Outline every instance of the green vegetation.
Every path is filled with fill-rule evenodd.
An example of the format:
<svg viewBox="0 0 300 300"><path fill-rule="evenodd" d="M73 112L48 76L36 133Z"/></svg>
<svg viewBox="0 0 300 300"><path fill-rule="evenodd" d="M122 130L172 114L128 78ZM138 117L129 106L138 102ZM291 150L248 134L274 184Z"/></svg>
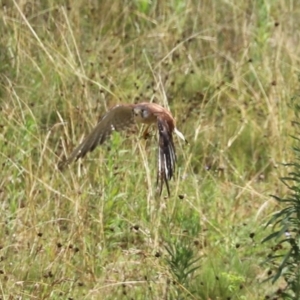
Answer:
<svg viewBox="0 0 300 300"><path fill-rule="evenodd" d="M300 224L300 196L299 192L300 174L299 154L300 150L299 145L299 138L294 137L297 146L293 147L296 155L294 162L285 165L294 168L287 176L282 178L283 183L287 185L290 190L289 196L285 198L274 196L277 201L284 204L283 208L274 214L267 225L272 225L274 229L272 233L264 239L264 242L271 240L276 243L271 249L266 261L269 263L270 269L268 274L273 283L277 281L279 278L283 278L287 285L283 288L278 289L277 294L281 296L285 299L299 299L300 295L300 271L299 267L300 255L299 232ZM295 103L294 108L298 120L299 118L300 107L298 103ZM299 122L295 122L296 125L299 126Z"/></svg>
<svg viewBox="0 0 300 300"><path fill-rule="evenodd" d="M277 273L264 264L272 245L260 242L274 231L267 225L274 211L281 211L287 204L275 201L271 194L285 200L291 191L278 179L287 176L289 169L282 163L295 161L290 135L295 134L293 110L289 106L292 100L297 103L300 89L298 31L300 24L300 1L263 0L255 1L237 0L227 1L155 0L75 1L55 0L35 1L1 0L0 34L0 299L239 299L278 299L287 282L281 278L274 283L262 281ZM157 143L155 135L145 142L138 135L114 134L110 142L91 153L83 160L73 164L63 172L58 171L57 163L71 151L96 123L98 118L110 107L120 102L131 103L151 100L169 107L190 144L186 146L175 137L178 159L177 176L170 183L172 194L168 199L165 188L160 199L154 197L156 174Z"/></svg>

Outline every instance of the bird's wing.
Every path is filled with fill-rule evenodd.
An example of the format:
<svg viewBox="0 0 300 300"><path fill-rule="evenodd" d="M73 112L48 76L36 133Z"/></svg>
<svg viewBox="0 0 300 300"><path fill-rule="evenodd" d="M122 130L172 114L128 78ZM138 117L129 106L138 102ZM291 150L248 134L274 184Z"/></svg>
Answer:
<svg viewBox="0 0 300 300"><path fill-rule="evenodd" d="M59 164L59 169L61 169L65 166L73 161L83 157L90 151L92 151L99 145L103 144L107 138L111 135L113 130L120 131L124 130L129 127L135 123L132 108L133 110L133 105L118 105L114 107L106 113L95 127L87 137L83 141L78 147L77 146L66 160Z"/></svg>
<svg viewBox="0 0 300 300"><path fill-rule="evenodd" d="M159 138L158 161L157 184L158 191L159 195L161 195L164 182L166 183L168 194L170 197L170 193L168 181L171 179L174 173L175 169L176 158L176 154L171 131L170 130L168 123L163 116L157 116L157 122Z"/></svg>

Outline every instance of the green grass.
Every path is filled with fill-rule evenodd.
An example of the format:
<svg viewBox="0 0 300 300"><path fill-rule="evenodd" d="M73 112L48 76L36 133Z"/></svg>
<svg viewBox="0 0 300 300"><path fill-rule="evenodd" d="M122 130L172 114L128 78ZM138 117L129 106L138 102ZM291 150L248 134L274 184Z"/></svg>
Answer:
<svg viewBox="0 0 300 300"><path fill-rule="evenodd" d="M296 34L299 24L300 4L296 1L183 1L179 0L161 1L26 1L2 1L0 40L0 292L1 299L262 299L279 289L282 281L273 285L261 282L268 277L266 267L262 265L270 246L261 242L270 232L264 226L272 213L280 208L269 195L285 196L288 190L278 179L288 171L279 163L291 161L293 157L289 135L294 133L290 100L299 97L298 45ZM141 140L138 135L115 134L109 143L89 154L84 160L73 164L62 173L57 168L57 163L71 151L89 131L108 108L118 103L131 103L151 100L169 107L190 144L185 146L175 137L178 159L176 178L170 184L172 195L168 199L165 188L160 199L154 197L156 173L157 142L155 135L148 141Z"/></svg>

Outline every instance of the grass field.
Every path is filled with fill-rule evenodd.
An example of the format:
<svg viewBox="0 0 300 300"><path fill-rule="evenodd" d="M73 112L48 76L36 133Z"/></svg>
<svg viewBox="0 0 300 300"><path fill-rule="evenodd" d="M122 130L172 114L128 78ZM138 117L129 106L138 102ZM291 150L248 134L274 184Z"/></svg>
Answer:
<svg viewBox="0 0 300 300"><path fill-rule="evenodd" d="M292 141L289 135L295 134L291 101L299 99L300 84L299 51L300 1L266 0L159 1L152 0L79 1L48 0L42 1L2 0L0 35L0 166L0 299L194 299L279 299L276 291L285 286L281 279L273 285L263 282L270 274L268 267L262 263L271 249L271 244L261 242L273 229L264 227L274 211L281 209L270 195L285 196L288 189L278 180L289 171L280 164L293 160ZM167 197L166 188L160 198L154 196L157 164L157 143L155 130L147 142L138 135L114 134L109 142L60 173L56 164L69 154L109 108L118 103L132 103L153 100L170 109L177 120L177 126L190 142L186 146L174 136L178 159L175 179L170 182L171 198Z"/></svg>

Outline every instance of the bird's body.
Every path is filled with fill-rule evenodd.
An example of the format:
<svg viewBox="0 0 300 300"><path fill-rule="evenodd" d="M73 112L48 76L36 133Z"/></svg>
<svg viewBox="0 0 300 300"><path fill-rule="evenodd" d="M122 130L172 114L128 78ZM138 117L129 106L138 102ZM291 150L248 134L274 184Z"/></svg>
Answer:
<svg viewBox="0 0 300 300"><path fill-rule="evenodd" d="M164 181L166 184L168 193L170 196L170 192L168 182L172 177L175 169L176 155L172 135L174 131L181 139L185 140L184 136L176 128L174 119L169 111L156 103L152 103L142 102L144 103L132 104L126 104L116 105L105 114L87 137L83 141L71 154L68 159L61 163L59 167L61 169L66 165L85 156L87 152L94 150L97 145L101 145L110 135L114 130L119 131L123 130L135 124L146 124L147 127L143 136L147 135L148 128L153 124L157 124L159 135L159 145L158 166L157 183L159 191L159 194L161 194Z"/></svg>
<svg viewBox="0 0 300 300"><path fill-rule="evenodd" d="M175 126L175 122L170 112L166 109L159 105L155 103L144 103L146 102L134 105L133 110L135 119L137 123L149 124L153 124L157 122L157 118L160 117L164 118L167 122L171 131L173 132Z"/></svg>

